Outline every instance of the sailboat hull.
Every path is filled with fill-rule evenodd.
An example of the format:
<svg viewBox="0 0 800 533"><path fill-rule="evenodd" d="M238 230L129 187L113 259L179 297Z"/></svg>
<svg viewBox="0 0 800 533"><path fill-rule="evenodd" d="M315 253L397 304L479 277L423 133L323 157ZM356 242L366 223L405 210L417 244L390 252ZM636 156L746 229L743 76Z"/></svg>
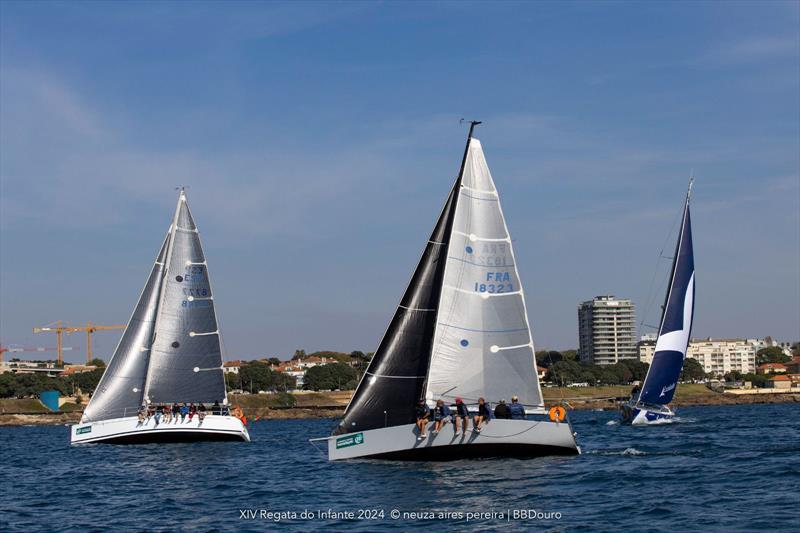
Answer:
<svg viewBox="0 0 800 533"><path fill-rule="evenodd" d="M396 460L437 461L492 457L535 457L549 455L578 455L580 451L569 423L565 421L560 423L541 420L502 420L496 419L484 424L480 433L470 430L455 436L453 425L449 423L437 434L432 433L432 425L427 429L427 438L419 439L419 433L415 424L411 424L332 436L321 440L327 440L329 460L364 458Z"/></svg>
<svg viewBox="0 0 800 533"><path fill-rule="evenodd" d="M232 416L208 415L200 424L198 417L184 421L155 423L154 417L141 423L136 417L129 417L71 425L71 444L103 443L110 444L143 444L169 442L228 441L250 441L249 432L238 418Z"/></svg>
<svg viewBox="0 0 800 533"><path fill-rule="evenodd" d="M676 416L672 410L665 406L649 408L640 404L629 403L620 404L620 412L623 423L634 425L641 425L666 423L670 421Z"/></svg>

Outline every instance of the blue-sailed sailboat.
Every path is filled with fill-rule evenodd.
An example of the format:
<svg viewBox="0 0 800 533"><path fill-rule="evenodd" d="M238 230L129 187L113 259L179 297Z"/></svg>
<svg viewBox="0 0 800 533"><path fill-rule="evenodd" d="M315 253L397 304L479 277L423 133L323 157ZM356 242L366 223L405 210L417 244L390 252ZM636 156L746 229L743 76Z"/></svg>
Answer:
<svg viewBox="0 0 800 533"><path fill-rule="evenodd" d="M653 359L640 391L634 393L629 401L620 406L623 423L644 424L664 422L672 419L675 415L668 405L673 399L687 350L693 321L695 284L693 249L690 216L690 200L692 181L690 182L686 197L681 226L672 265L670 282L664 306Z"/></svg>

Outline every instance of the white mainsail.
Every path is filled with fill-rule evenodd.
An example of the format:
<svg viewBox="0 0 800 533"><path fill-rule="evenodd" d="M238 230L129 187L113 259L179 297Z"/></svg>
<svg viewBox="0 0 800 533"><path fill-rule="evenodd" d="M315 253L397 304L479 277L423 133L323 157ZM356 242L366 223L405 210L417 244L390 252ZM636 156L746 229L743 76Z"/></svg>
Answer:
<svg viewBox="0 0 800 533"><path fill-rule="evenodd" d="M481 397L492 403L515 394L531 412L543 408L542 394L537 376L533 342L528 321L524 296L514 258L512 243L501 208L498 194L479 141L472 138L468 149L450 241L425 393L428 403L440 399L451 400L458 395L470 404Z"/></svg>

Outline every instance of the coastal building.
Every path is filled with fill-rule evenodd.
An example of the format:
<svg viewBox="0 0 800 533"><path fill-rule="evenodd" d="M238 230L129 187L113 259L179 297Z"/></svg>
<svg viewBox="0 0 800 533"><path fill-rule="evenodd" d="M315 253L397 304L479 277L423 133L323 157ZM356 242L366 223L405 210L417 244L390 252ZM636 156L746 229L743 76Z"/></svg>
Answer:
<svg viewBox="0 0 800 533"><path fill-rule="evenodd" d="M537 365L537 376L540 382L543 381L548 370L547 368L543 367Z"/></svg>
<svg viewBox="0 0 800 533"><path fill-rule="evenodd" d="M783 389L790 389L792 386L792 381L788 376L784 375L776 375L766 380L766 388Z"/></svg>
<svg viewBox="0 0 800 533"><path fill-rule="evenodd" d="M238 360L233 361L227 361L223 363L223 372L227 374L229 373L238 374L242 365L242 361Z"/></svg>
<svg viewBox="0 0 800 533"><path fill-rule="evenodd" d="M596 296L593 300L586 301L580 304L578 309L579 329L579 359L583 362L599 364L613 364L625 359L636 359L638 355L636 340L635 315L634 304L628 299L618 299L611 295Z"/></svg>
<svg viewBox="0 0 800 533"><path fill-rule="evenodd" d="M754 373L756 369L755 362L755 355L756 351L753 344L748 339L692 339L687 350L687 356L696 359L701 365L706 373L720 376L735 371L743 374ZM644 338L638 343L639 357L640 361L651 364L655 348L655 339Z"/></svg>
<svg viewBox="0 0 800 533"><path fill-rule="evenodd" d="M758 366L758 373L767 375L768 374L783 374L787 373L787 369L786 365L779 363L766 363Z"/></svg>
<svg viewBox="0 0 800 533"><path fill-rule="evenodd" d="M52 377L59 375L65 368L59 367L53 362L47 361L28 361L12 360L0 364L0 373L31 374L43 374Z"/></svg>
<svg viewBox="0 0 800 533"><path fill-rule="evenodd" d="M792 347L794 343L790 342L783 342L777 341L771 337L768 336L762 339L748 339L748 342L752 344L756 352L764 348L778 347L782 350L784 355L791 357L793 356Z"/></svg>
<svg viewBox="0 0 800 533"><path fill-rule="evenodd" d="M70 365L68 364L64 366L64 369L57 376L64 377L69 376L80 373L89 372L94 370L98 367L91 365Z"/></svg>
<svg viewBox="0 0 800 533"><path fill-rule="evenodd" d="M735 371L742 374L755 373L755 361L756 349L744 339L717 339L707 338L705 339L693 339L690 343L687 356L696 359L707 373L719 376Z"/></svg>

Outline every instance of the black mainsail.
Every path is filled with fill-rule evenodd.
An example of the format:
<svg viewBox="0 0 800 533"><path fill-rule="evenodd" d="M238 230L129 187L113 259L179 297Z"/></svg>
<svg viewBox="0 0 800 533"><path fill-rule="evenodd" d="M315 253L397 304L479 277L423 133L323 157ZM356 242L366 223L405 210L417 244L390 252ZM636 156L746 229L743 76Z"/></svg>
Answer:
<svg viewBox="0 0 800 533"><path fill-rule="evenodd" d="M472 121L470 127L467 142L458 175L403 297L339 425L334 429L333 434L338 434L414 423L414 405L424 397L425 382L431 358L442 286L451 233L465 165L474 127L480 122Z"/></svg>

